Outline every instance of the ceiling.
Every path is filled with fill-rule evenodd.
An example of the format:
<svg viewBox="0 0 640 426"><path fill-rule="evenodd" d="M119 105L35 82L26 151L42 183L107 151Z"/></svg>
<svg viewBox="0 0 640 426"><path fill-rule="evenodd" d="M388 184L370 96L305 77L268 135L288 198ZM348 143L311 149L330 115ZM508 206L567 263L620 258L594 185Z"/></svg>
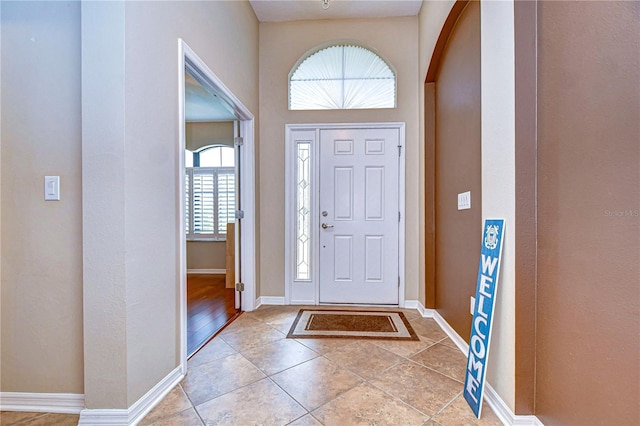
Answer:
<svg viewBox="0 0 640 426"><path fill-rule="evenodd" d="M300 20L338 19L369 18L375 18L405 16L413 16L418 14L422 4L423 0L329 0L329 9L323 10L323 0L249 0L259 21L264 22L274 22Z"/></svg>
<svg viewBox="0 0 640 426"><path fill-rule="evenodd" d="M236 119L233 109L217 95L211 93L207 90L187 72L185 74L185 119L187 122L200 121L231 121Z"/></svg>

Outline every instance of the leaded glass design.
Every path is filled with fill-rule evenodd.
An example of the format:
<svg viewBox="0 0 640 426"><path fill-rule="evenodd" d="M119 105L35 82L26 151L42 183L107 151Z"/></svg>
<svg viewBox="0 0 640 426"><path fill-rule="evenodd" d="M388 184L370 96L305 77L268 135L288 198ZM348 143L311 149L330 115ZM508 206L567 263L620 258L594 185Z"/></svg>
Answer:
<svg viewBox="0 0 640 426"><path fill-rule="evenodd" d="M296 280L311 280L311 196L310 173L310 152L311 146L310 142L298 142L297 149L296 184L297 189L296 204L296 270L295 272Z"/></svg>
<svg viewBox="0 0 640 426"><path fill-rule="evenodd" d="M396 77L394 72L386 62L375 53L361 46L347 45L335 45L320 50L307 57L291 74L289 84L289 110L345 109L384 108L396 108Z"/></svg>

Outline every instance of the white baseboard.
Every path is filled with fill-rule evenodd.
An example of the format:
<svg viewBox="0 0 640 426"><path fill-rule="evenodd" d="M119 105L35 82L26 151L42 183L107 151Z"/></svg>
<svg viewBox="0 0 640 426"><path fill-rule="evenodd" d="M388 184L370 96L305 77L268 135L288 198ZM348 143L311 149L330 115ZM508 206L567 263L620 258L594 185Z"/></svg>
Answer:
<svg viewBox="0 0 640 426"><path fill-rule="evenodd" d="M484 399L499 419L504 425L517 426L543 426L543 424L535 415L516 415L511 410L487 381L485 385ZM433 318L448 336L456 345L466 357L468 354L468 345L436 310L434 312Z"/></svg>
<svg viewBox="0 0 640 426"><path fill-rule="evenodd" d="M80 413L80 419L78 426L90 425L129 426L136 425L184 378L180 365L178 366L143 396L130 407L127 409L83 409Z"/></svg>
<svg viewBox="0 0 640 426"><path fill-rule="evenodd" d="M436 311L432 309L425 308L423 304L418 300L406 300L404 304L404 309L415 309L419 312L422 317L427 318L433 318L434 314Z"/></svg>
<svg viewBox="0 0 640 426"><path fill-rule="evenodd" d="M466 357L468 353L468 345L447 322L436 310L433 317L436 322L463 353Z"/></svg>
<svg viewBox="0 0 640 426"><path fill-rule="evenodd" d="M316 306L315 300L291 300L289 304L289 305L298 306Z"/></svg>
<svg viewBox="0 0 640 426"><path fill-rule="evenodd" d="M485 386L484 399L491 408L501 422L506 425L517 426L543 426L543 424L535 415L515 415L500 397L490 384L486 382Z"/></svg>
<svg viewBox="0 0 640 426"><path fill-rule="evenodd" d="M285 298L283 297L271 296L260 296L256 301L256 310L259 306L264 305L285 305Z"/></svg>
<svg viewBox="0 0 640 426"><path fill-rule="evenodd" d="M187 274L225 274L226 276L226 269L187 269Z"/></svg>
<svg viewBox="0 0 640 426"><path fill-rule="evenodd" d="M85 398L83 394L55 393L33 393L11 392L0 392L0 411L13 411L42 412L66 414L78 414L84 409L85 403Z"/></svg>

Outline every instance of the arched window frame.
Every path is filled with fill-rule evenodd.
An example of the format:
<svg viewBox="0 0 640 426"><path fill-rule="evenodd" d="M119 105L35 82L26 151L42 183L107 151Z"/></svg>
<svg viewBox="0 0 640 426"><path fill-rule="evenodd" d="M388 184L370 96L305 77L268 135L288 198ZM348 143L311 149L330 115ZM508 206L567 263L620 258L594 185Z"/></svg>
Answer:
<svg viewBox="0 0 640 426"><path fill-rule="evenodd" d="M298 59L290 71L288 77L288 110L296 110L351 109L366 109L397 108L397 72L394 66L382 55L377 50L357 41L351 40L337 40L321 44L309 50ZM317 105L313 107L305 108L294 107L292 104L292 79L302 64L307 60L322 51L334 47L354 47L363 49L377 57L386 66L393 76L393 95L392 103L381 106L366 105L362 106L344 106L344 89L341 94L340 105L335 105L331 106L327 105L323 106ZM341 79L343 85L348 79ZM342 68L342 73L344 77L344 68Z"/></svg>

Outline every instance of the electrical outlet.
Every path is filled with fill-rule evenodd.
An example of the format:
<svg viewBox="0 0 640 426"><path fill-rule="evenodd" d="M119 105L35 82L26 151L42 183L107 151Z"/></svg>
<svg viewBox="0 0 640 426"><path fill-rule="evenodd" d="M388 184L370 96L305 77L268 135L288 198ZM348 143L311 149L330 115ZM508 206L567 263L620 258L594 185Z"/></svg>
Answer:
<svg viewBox="0 0 640 426"><path fill-rule="evenodd" d="M460 193L458 195L458 210L470 209L471 207L471 200L470 191L466 191L468 192Z"/></svg>
<svg viewBox="0 0 640 426"><path fill-rule="evenodd" d="M471 296L470 299L470 314L472 315L474 314L475 304L475 297Z"/></svg>

